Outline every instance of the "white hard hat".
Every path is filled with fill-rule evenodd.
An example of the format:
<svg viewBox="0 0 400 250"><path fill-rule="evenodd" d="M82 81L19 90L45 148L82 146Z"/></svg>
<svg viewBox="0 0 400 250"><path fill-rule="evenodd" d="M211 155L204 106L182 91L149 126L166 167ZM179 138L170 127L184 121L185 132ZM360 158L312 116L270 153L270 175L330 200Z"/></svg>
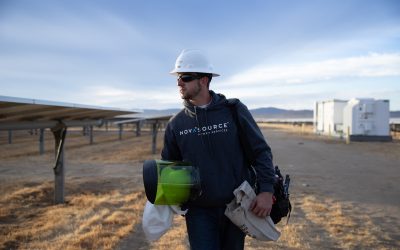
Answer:
<svg viewBox="0 0 400 250"><path fill-rule="evenodd" d="M209 62L207 58L201 50L191 49L184 49L180 54L176 60L175 67L170 73L175 75L179 73L193 72L194 73L202 73L213 74L211 75L215 77L220 75L216 73L215 74L213 67Z"/></svg>

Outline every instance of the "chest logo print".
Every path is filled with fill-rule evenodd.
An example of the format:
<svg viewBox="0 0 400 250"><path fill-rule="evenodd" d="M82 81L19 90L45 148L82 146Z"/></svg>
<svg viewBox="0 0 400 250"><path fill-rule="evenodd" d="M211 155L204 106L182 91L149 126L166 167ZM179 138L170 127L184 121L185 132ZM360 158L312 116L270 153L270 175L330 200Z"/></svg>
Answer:
<svg viewBox="0 0 400 250"><path fill-rule="evenodd" d="M219 133L226 133L228 130L229 126L229 122L225 122L217 124L203 126L201 127L196 127L179 131L179 135L181 136L193 134L201 135L205 135Z"/></svg>

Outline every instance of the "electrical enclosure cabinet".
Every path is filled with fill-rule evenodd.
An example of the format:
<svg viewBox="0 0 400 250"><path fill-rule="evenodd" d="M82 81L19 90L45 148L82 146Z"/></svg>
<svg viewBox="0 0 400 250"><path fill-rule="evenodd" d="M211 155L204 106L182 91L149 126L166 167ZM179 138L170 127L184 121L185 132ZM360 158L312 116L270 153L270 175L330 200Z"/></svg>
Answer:
<svg viewBox="0 0 400 250"><path fill-rule="evenodd" d="M337 100L333 99L335 100L330 100L326 101L316 102L314 112L314 129L316 133L320 134L336 136L340 136L342 134L343 120L343 111L348 101L341 100Z"/></svg>
<svg viewBox="0 0 400 250"><path fill-rule="evenodd" d="M365 98L361 99L353 99L348 102L343 112L343 123L345 135L350 136L350 140L355 141L391 141L390 128L389 121L390 117L389 100L377 100L369 98Z"/></svg>
<svg viewBox="0 0 400 250"><path fill-rule="evenodd" d="M349 101L345 100L333 100L316 102L314 109L314 133L332 136L348 136L351 141L392 141L389 122L390 117L389 100L377 100L370 98L354 98Z"/></svg>

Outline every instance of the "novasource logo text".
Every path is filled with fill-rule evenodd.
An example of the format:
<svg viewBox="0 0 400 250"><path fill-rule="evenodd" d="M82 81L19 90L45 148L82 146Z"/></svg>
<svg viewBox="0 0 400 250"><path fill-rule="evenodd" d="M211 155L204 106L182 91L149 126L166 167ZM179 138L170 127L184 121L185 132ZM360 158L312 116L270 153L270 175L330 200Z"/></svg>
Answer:
<svg viewBox="0 0 400 250"><path fill-rule="evenodd" d="M228 130L228 126L229 122L226 122L217 124L209 125L208 125L200 127L196 127L179 131L179 135L181 136L186 135L197 133L199 135L213 134L216 133L227 132Z"/></svg>

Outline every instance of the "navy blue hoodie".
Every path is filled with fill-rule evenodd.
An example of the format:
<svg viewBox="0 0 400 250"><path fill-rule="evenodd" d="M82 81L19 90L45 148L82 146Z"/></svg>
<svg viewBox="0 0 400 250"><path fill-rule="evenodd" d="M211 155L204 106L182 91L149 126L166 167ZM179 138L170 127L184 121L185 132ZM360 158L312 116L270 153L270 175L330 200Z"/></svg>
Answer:
<svg viewBox="0 0 400 250"><path fill-rule="evenodd" d="M202 188L202 194L195 200L190 202L187 206L216 207L223 206L233 199L233 190L239 186L244 180L250 180L249 168L239 139L238 132L228 101L222 94L216 94L211 90L212 102L205 108L194 107L190 102L184 101L185 108L172 117L166 128L164 140L164 146L161 155L163 160L180 161L186 161L199 168ZM260 192L273 192L273 183L274 171L271 150L264 138L258 126L245 105L240 102L236 105L238 112L238 117L242 125L243 131L251 147L252 152L256 159L255 166Z"/></svg>

